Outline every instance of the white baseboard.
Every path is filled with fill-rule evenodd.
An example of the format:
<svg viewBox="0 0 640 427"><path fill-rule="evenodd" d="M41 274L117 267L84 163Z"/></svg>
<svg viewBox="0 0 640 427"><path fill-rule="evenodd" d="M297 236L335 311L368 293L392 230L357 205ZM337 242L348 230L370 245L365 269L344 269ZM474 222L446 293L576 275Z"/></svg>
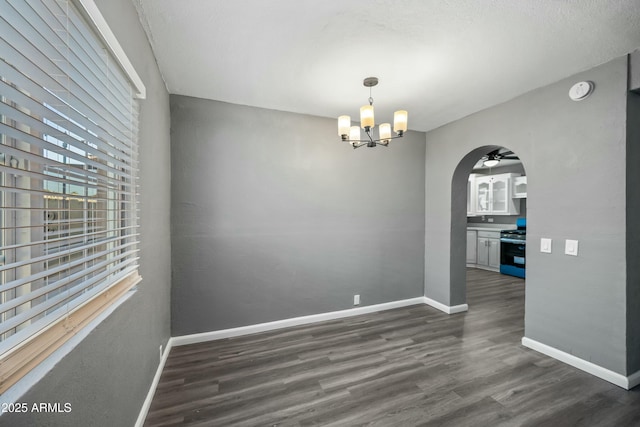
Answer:
<svg viewBox="0 0 640 427"><path fill-rule="evenodd" d="M454 314L468 311L468 304L463 304L452 306L448 306L432 299L424 297L424 303L444 312L448 314Z"/></svg>
<svg viewBox="0 0 640 427"><path fill-rule="evenodd" d="M555 348L523 336L522 341L522 345L537 351L572 366L612 383L622 388L629 390L640 383L640 370L628 377L605 368Z"/></svg>
<svg viewBox="0 0 640 427"><path fill-rule="evenodd" d="M170 337L164 350L159 364L148 392L145 400L141 409L137 420L134 427L142 427L144 423L151 405L158 383L169 355L170 351L173 346L173 338Z"/></svg>
<svg viewBox="0 0 640 427"><path fill-rule="evenodd" d="M628 388L629 390L639 385L640 383L640 371L636 371L635 373L627 377L628 383Z"/></svg>
<svg viewBox="0 0 640 427"><path fill-rule="evenodd" d="M178 346L210 341L274 330L324 321L332 320L386 310L425 303L423 297L415 298L349 309L286 319L264 323L209 332L172 337L172 346Z"/></svg>

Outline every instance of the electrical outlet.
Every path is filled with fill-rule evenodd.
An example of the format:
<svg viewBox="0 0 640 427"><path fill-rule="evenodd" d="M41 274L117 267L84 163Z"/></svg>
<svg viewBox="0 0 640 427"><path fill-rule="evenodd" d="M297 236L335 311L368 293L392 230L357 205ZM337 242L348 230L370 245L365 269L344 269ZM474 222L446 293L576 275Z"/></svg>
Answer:
<svg viewBox="0 0 640 427"><path fill-rule="evenodd" d="M354 295L353 301L353 305L359 305L360 303L360 296L361 295L358 294Z"/></svg>

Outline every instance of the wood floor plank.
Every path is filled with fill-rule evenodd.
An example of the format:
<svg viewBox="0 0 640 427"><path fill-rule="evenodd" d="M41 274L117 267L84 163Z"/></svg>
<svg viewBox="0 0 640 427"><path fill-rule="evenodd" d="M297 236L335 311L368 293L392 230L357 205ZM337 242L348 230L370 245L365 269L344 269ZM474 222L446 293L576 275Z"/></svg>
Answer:
<svg viewBox="0 0 640 427"><path fill-rule="evenodd" d="M170 426L403 426L640 426L640 390L627 391L520 345L524 329L524 280L487 271L470 269L467 273L468 312L449 316L429 306L420 305L258 334L178 347L171 350L145 423L147 427Z"/></svg>

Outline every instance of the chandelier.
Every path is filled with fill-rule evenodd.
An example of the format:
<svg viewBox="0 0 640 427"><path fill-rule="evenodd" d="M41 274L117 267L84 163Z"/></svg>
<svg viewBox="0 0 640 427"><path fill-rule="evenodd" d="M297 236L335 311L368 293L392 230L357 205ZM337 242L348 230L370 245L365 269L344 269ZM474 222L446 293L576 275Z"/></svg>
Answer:
<svg viewBox="0 0 640 427"><path fill-rule="evenodd" d="M402 138L407 129L408 112L404 110L395 111L394 116L394 126L393 130L398 136L392 136L391 127L390 123L383 123L378 126L378 139L374 138L373 133L373 129L375 125L374 116L373 99L371 95L371 88L378 84L378 77L366 77L362 84L370 89L369 105L362 106L360 109L360 126L351 126L351 120L350 116L345 115L338 117L338 132L342 140L352 145L354 149L364 146L371 147L378 145L387 146L391 139ZM365 130L366 138L362 140L361 128Z"/></svg>

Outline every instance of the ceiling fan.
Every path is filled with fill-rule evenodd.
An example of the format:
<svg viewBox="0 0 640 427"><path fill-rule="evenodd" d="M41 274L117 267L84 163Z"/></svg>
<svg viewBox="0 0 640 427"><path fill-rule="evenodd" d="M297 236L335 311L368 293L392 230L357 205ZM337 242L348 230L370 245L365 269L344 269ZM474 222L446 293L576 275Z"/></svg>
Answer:
<svg viewBox="0 0 640 427"><path fill-rule="evenodd" d="M516 160L520 159L511 151L507 150L500 152L505 149L499 148L495 150L482 157L483 165L487 167L494 167L503 159Z"/></svg>

